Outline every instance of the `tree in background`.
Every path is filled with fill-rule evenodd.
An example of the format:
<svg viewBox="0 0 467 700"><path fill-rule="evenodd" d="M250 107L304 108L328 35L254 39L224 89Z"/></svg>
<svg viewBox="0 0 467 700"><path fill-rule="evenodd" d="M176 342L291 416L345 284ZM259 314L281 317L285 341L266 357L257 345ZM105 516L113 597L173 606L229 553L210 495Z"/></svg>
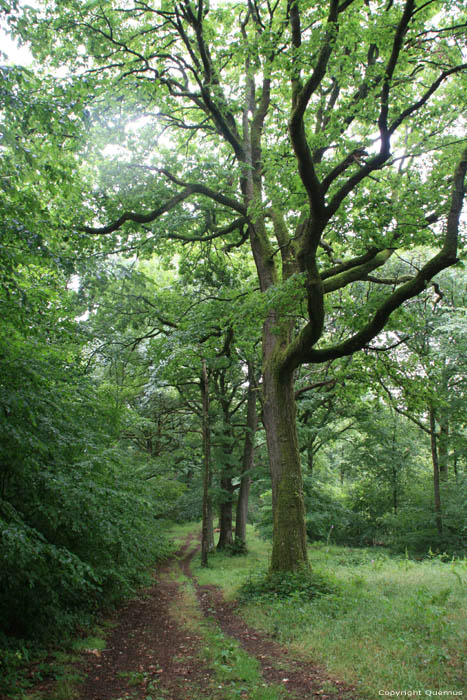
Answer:
<svg viewBox="0 0 467 700"><path fill-rule="evenodd" d="M139 447L147 450L153 466L148 466L148 474L162 472L177 474L181 464L192 462L186 473L191 475L203 465L205 485L204 492L206 554L213 548L212 523L212 508L220 507L218 549L231 549L233 544L233 507L238 489L237 550L245 547L248 495L257 422L256 395L255 354L241 311L245 293L239 295L233 266L221 285L224 273L215 260L208 261L204 272L197 268L198 282L189 281L185 272L163 270L160 261L154 260L148 262L111 264L99 270L99 279L94 279L90 269L88 277L83 279L83 308L92 309L86 324L90 334L90 359L103 379L109 376L111 388L120 386L116 400L126 402L132 409L133 422L123 427L125 436L136 441ZM190 490L200 490L196 479ZM199 517L202 512L191 512L191 518ZM189 263L180 260L180 270Z"/></svg>
<svg viewBox="0 0 467 700"><path fill-rule="evenodd" d="M449 477L457 481L457 488L461 487L458 471L458 458L462 451L466 423L465 404L466 372L466 329L465 308L466 298L465 273L460 269L455 276L447 272L437 277L435 282L424 295L416 300L398 317L398 329L392 330L397 341L389 352L378 357L374 370L385 397L398 413L406 417L428 436L430 442L433 479L434 514L439 540L443 537L443 483L446 487ZM449 487L444 492L448 495Z"/></svg>

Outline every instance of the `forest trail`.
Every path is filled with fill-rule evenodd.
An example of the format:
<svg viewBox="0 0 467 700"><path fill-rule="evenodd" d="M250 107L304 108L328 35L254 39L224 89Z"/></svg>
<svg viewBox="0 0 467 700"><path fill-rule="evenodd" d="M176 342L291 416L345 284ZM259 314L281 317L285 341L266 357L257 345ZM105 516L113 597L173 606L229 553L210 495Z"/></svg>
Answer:
<svg viewBox="0 0 467 700"><path fill-rule="evenodd" d="M251 628L236 614L234 605L225 601L220 590L213 586L200 586L193 577L189 566L198 549L198 543L191 534L176 555L159 567L154 585L119 609L112 620L113 628L107 639L107 648L102 651L89 650L79 669L87 677L80 689L79 700L211 700L225 698L229 688L219 684L213 668L199 656L204 645L201 629L197 630L189 616L184 601L184 583L176 580L182 573L188 584L194 588L197 603L204 617L213 621L227 637L235 639L248 654L259 662L264 690L274 685L282 698L334 700L358 700L351 688L325 674L322 669L290 657L287 650L267 636ZM249 692L240 688L241 684L230 696L251 700ZM324 691L322 686L335 688L335 692ZM264 696L255 692L255 698Z"/></svg>

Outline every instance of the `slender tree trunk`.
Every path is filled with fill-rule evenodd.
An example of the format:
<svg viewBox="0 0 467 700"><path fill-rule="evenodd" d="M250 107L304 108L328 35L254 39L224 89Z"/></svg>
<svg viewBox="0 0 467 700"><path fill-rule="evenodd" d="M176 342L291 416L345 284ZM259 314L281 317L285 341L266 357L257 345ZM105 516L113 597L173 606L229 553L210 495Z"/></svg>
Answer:
<svg viewBox="0 0 467 700"><path fill-rule="evenodd" d="M221 376L220 381L220 402L222 407L223 417L223 453L225 457L220 480L221 494L219 513L219 527L220 531L217 547L220 550L224 549L233 544L233 498L234 488L232 482L232 456L234 440L231 422L230 405L226 397L225 376Z"/></svg>
<svg viewBox="0 0 467 700"><path fill-rule="evenodd" d="M245 436L242 462L241 481L238 496L236 512L235 541L240 545L246 543L246 529L248 509L249 494L251 482L251 471L253 467L255 438L258 422L258 414L256 406L256 388L254 384L254 370L250 363L248 366L248 379L249 385L247 403L247 424Z"/></svg>
<svg viewBox="0 0 467 700"><path fill-rule="evenodd" d="M392 470L392 486L393 506L393 510L395 515L397 514L398 504L398 474L397 469L393 461ZM393 460L396 455L396 433L397 429L396 422L396 415L393 410L393 421L392 442Z"/></svg>
<svg viewBox="0 0 467 700"><path fill-rule="evenodd" d="M395 515L397 514L398 504L398 500L397 479L397 475L396 470L393 470L393 494L392 492L393 500L393 510Z"/></svg>
<svg viewBox="0 0 467 700"><path fill-rule="evenodd" d="M203 359L202 370L202 374L200 383L202 398L202 428L204 469L203 476L203 509L202 530L201 553L201 562L202 566L208 566L208 554L213 548L214 544L211 493L210 495L211 485L210 444L209 405L209 385L208 374L205 361Z"/></svg>
<svg viewBox="0 0 467 700"><path fill-rule="evenodd" d="M448 475L448 460L449 438L449 419L442 414L439 420L440 432L438 444L439 466L440 477L443 481L447 479Z"/></svg>
<svg viewBox="0 0 467 700"><path fill-rule="evenodd" d="M434 500L435 510L435 518L438 532L441 536L443 530L442 523L441 500L439 467L437 446L435 414L434 409L431 405L430 408L430 431L431 449L433 468Z"/></svg>
<svg viewBox="0 0 467 700"><path fill-rule="evenodd" d="M313 441L308 445L307 452L307 474L309 477L313 477L314 460L313 445Z"/></svg>
<svg viewBox="0 0 467 700"><path fill-rule="evenodd" d="M263 348L266 359L263 374L264 400L263 416L266 432L272 483L273 517L273 547L271 559L271 572L292 571L308 566L302 477L296 427L296 414L293 373L280 373L278 369L277 354L280 337L273 326L270 332L266 324L263 341Z"/></svg>

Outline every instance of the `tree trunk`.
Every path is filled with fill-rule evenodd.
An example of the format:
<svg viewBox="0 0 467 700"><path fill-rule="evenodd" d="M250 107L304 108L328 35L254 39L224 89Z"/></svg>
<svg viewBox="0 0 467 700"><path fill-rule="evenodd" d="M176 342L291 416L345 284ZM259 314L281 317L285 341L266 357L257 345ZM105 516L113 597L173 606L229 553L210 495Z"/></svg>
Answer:
<svg viewBox="0 0 467 700"><path fill-rule="evenodd" d="M254 384L254 371L250 363L248 366L248 379L249 383L247 405L247 422L244 445L242 462L241 479L237 502L236 515L235 540L239 544L246 544L246 530L249 494L251 482L251 471L253 467L255 435L258 423L258 413L256 407L256 388Z"/></svg>
<svg viewBox="0 0 467 700"><path fill-rule="evenodd" d="M233 498L234 488L232 482L232 456L234 443L234 439L231 422L230 403L226 396L225 375L222 373L219 379L220 397L219 396L223 417L223 430L222 439L223 465L220 480L221 494L219 516L219 526L220 532L217 547L220 551L233 544Z"/></svg>
<svg viewBox="0 0 467 700"><path fill-rule="evenodd" d="M440 481L438 455L437 449L436 430L435 413L433 407L430 405L430 431L431 449L433 468L434 499L436 524L438 532L441 536L443 530L442 525L441 498L440 489Z"/></svg>
<svg viewBox="0 0 467 700"><path fill-rule="evenodd" d="M313 475L314 459L313 444L314 440L309 443L307 450L307 475L311 478Z"/></svg>
<svg viewBox="0 0 467 700"><path fill-rule="evenodd" d="M397 514L398 506L398 472L395 464L393 461L392 469L392 488L393 506L393 510L395 515ZM397 430L396 415L394 411L392 411L393 417L392 444L393 460L395 459L396 455L396 438Z"/></svg>
<svg viewBox="0 0 467 700"><path fill-rule="evenodd" d="M440 477L443 481L447 479L448 475L448 460L449 438L449 421L447 417L442 416L439 420L440 428L440 432L438 446L439 467Z"/></svg>
<svg viewBox="0 0 467 700"><path fill-rule="evenodd" d="M200 383L202 399L202 427L204 468L203 477L203 507L202 530L201 553L201 562L202 566L208 566L208 554L213 548L214 544L211 493L211 486L210 441L209 406L209 383L207 370L205 361L203 359L202 370L202 374Z"/></svg>
<svg viewBox="0 0 467 700"><path fill-rule="evenodd" d="M395 470L393 470L393 487L392 491L393 503L393 511L395 515L397 515L398 507L398 499L397 480L397 476L395 472Z"/></svg>
<svg viewBox="0 0 467 700"><path fill-rule="evenodd" d="M233 507L233 491L232 478L229 476L222 476L220 482L222 493L222 499L220 504L219 523L220 532L217 547L220 550L224 549L233 543L233 517L232 513Z"/></svg>
<svg viewBox="0 0 467 700"><path fill-rule="evenodd" d="M272 327L270 334L266 326L263 347L266 357L263 375L264 399L263 416L266 432L272 483L273 520L273 547L270 568L271 572L294 571L308 566L302 477L296 427L296 414L293 373L279 372L279 364L276 359L278 346L280 339Z"/></svg>

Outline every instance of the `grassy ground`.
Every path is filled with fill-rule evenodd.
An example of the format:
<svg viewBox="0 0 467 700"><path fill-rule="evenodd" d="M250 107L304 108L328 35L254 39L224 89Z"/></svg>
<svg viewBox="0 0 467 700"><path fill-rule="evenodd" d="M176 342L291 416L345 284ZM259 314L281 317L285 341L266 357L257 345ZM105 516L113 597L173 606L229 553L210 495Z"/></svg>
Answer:
<svg viewBox="0 0 467 700"><path fill-rule="evenodd" d="M236 641L224 635L214 621L204 618L197 602L192 582L180 572L175 576L181 587L182 595L174 603L170 611L175 620L189 632L198 634L201 638L199 655L213 672L211 679L204 682L200 697L212 700L235 700L239 698L248 698L248 700L284 700L285 688L278 686L266 686L262 678L258 662L244 651ZM185 527L176 529L176 537L182 539L190 530ZM198 697L195 688L190 687L190 698L194 700Z"/></svg>
<svg viewBox="0 0 467 700"><path fill-rule="evenodd" d="M465 687L466 675L466 623L467 602L465 594L467 579L467 561L442 562L437 557L421 562L390 556L380 549L360 549L315 545L310 547L310 559L314 567L331 572L341 582L342 592L305 602L299 598L271 601L256 600L243 606L242 611L249 623L270 632L294 653L318 661L337 677L357 685L362 700L372 700L394 692L428 697L429 691L459 696ZM250 550L248 556L233 557L217 554L211 557L209 569L202 569L197 558L192 565L200 583L222 586L227 598L234 598L241 584L260 569L267 567L270 547L250 529L248 543Z"/></svg>

